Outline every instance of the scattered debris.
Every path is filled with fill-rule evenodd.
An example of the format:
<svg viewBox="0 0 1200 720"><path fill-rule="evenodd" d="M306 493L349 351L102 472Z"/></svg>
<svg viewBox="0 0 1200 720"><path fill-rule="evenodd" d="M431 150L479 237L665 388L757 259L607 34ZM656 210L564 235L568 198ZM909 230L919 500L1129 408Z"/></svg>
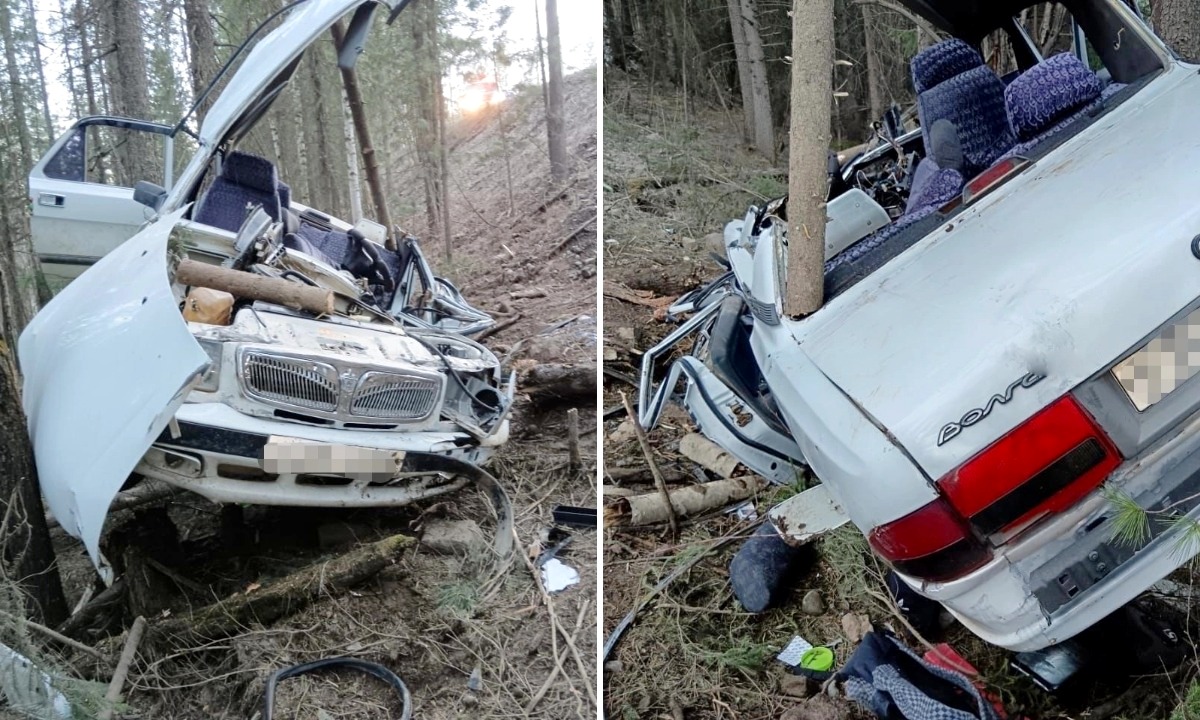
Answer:
<svg viewBox="0 0 1200 720"><path fill-rule="evenodd" d="M806 639L796 634L775 658L789 668L794 668L799 667L804 653L813 647Z"/></svg>
<svg viewBox="0 0 1200 720"><path fill-rule="evenodd" d="M553 520L556 524L584 528L597 528L597 510L593 508L587 508L559 505L552 509Z"/></svg>
<svg viewBox="0 0 1200 720"><path fill-rule="evenodd" d="M608 435L609 441L615 444L623 444L636 439L636 431L634 427L633 420L626 418L620 422L615 430ZM634 471L637 475L644 473L644 469L639 468Z"/></svg>
<svg viewBox="0 0 1200 720"><path fill-rule="evenodd" d="M720 508L752 496L766 489L769 485L766 480L757 476L742 476L674 489L666 493L672 507L668 510L666 501L661 493L648 494L619 499L605 508L605 527L640 526L669 522L672 517L685 517Z"/></svg>
<svg viewBox="0 0 1200 720"><path fill-rule="evenodd" d="M680 453L722 478L731 478L740 463L736 458L716 444L699 433L689 433L680 440Z"/></svg>
<svg viewBox="0 0 1200 720"><path fill-rule="evenodd" d="M541 572L542 582L548 592L554 594L574 585L580 581L580 576L577 570L556 558L550 558L541 564Z"/></svg>
<svg viewBox="0 0 1200 720"><path fill-rule="evenodd" d="M116 704L120 700L130 667L137 652L147 625L144 617L138 616L134 621L128 632L116 669L106 691L105 698L107 705L98 716L98 720L111 720Z"/></svg>
<svg viewBox="0 0 1200 720"><path fill-rule="evenodd" d="M38 667L29 659L5 645L0 644L0 688L8 706L16 712L36 720L70 720L76 716L75 710L66 696L55 686L55 680L50 674Z"/></svg>
<svg viewBox="0 0 1200 720"><path fill-rule="evenodd" d="M743 545L734 556L729 569L730 581L735 597L748 612L762 612L777 605L790 594L792 581L806 564L815 558L808 546L797 548L787 543L771 525L763 524Z"/></svg>
<svg viewBox="0 0 1200 720"><path fill-rule="evenodd" d="M402 679L393 671L380 664L355 658L339 657L323 659L298 665L276 671L269 676L264 690L261 720L274 720L274 697L277 684L283 680L316 671L332 668L358 670L378 678L391 686L401 698L402 710L398 720L410 720L412 713L412 703L409 691Z"/></svg>

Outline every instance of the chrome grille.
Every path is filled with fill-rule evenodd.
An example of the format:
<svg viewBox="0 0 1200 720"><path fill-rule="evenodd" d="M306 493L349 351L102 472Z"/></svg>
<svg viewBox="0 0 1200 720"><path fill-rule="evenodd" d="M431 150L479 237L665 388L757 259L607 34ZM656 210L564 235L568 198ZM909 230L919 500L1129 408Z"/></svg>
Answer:
<svg viewBox="0 0 1200 720"><path fill-rule="evenodd" d="M301 408L330 412L337 411L339 395L338 373L334 367L325 363L273 355L251 351L244 354L241 367L243 383L248 394L270 402L295 406Z"/></svg>
<svg viewBox="0 0 1200 720"><path fill-rule="evenodd" d="M441 383L435 379L380 372L367 372L361 379L350 402L349 413L357 417L404 420L418 420L429 416L435 409L441 390Z"/></svg>

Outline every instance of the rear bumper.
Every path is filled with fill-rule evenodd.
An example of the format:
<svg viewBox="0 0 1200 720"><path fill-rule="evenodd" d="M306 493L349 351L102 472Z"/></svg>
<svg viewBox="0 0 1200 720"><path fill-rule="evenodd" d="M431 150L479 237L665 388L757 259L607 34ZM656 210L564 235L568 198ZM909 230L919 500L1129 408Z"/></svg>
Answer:
<svg viewBox="0 0 1200 720"><path fill-rule="evenodd" d="M1126 604L1200 552L1200 543L1189 542L1186 529L1156 517L1150 521L1150 539L1131 545L1113 540L1114 510L1098 491L1009 546L991 562L966 577L947 583L927 583L905 578L921 594L938 601L974 633L990 643L1016 651L1036 650L1069 639ZM1131 496L1142 507L1160 511L1170 505L1191 520L1200 521L1200 417L1193 417L1175 434L1115 471L1108 485Z"/></svg>
<svg viewBox="0 0 1200 720"><path fill-rule="evenodd" d="M163 432L138 465L135 472L193 491L216 502L318 507L376 507L399 506L461 489L466 483L442 466L443 457L452 467L481 465L508 436L508 421L482 445L465 433L424 431L403 433L397 432L357 431L309 426L246 416L218 403L184 404L175 415L180 434L173 438L170 429ZM404 460L403 479L388 484L366 476L324 470L310 474L267 473L263 451L272 436L323 446L348 446L394 453Z"/></svg>

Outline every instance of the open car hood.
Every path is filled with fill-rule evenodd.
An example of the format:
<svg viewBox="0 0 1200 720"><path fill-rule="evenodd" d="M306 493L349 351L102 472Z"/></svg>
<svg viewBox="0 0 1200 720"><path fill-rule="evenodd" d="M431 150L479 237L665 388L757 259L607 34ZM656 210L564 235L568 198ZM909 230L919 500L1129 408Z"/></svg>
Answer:
<svg viewBox="0 0 1200 720"><path fill-rule="evenodd" d="M328 32L334 23L349 13L364 5L380 5L393 10L404 7L409 0L308 0L288 13L278 27L261 38L247 54L236 71L204 117L199 132L199 140L204 147L213 148L233 132L244 132L247 128L239 126L252 124L286 84L277 80L316 41L328 38Z"/></svg>
<svg viewBox="0 0 1200 720"><path fill-rule="evenodd" d="M167 272L168 236L182 214L181 210L150 225L114 250L65 288L38 313L19 338L19 361L24 378L23 401L43 493L51 511L68 533L81 539L105 582L112 582L112 572L99 553L99 539L108 507L144 453L164 429L210 360L188 331L173 294Z"/></svg>

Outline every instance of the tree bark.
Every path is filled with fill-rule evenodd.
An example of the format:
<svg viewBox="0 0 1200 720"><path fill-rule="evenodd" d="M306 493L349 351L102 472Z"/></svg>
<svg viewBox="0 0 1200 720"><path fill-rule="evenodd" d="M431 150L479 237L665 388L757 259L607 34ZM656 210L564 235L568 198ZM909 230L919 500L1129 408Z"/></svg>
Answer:
<svg viewBox="0 0 1200 720"><path fill-rule="evenodd" d="M759 152L773 162L776 158L773 118L764 50L758 27L756 0L740 0L742 17L751 79L751 96L754 106L755 134L755 143ZM831 43L831 39L827 39L826 43Z"/></svg>
<svg viewBox="0 0 1200 720"><path fill-rule="evenodd" d="M790 155L789 170L787 281L784 296L784 312L792 317L810 314L819 309L823 301L823 278L827 183L827 157L829 148L832 93L833 29L833 0L795 0L793 18Z"/></svg>
<svg viewBox="0 0 1200 720"><path fill-rule="evenodd" d="M107 0L103 3L102 24L107 52L105 57L107 69L106 75L112 94L110 111L116 115L138 119L148 119L151 114L148 85L147 62L142 27L142 15L141 0ZM154 144L158 136L132 132L124 135L125 141L118 146L117 154L126 173L125 182L130 186L140 180L162 182L161 169L157 160L160 154Z"/></svg>
<svg viewBox="0 0 1200 720"><path fill-rule="evenodd" d="M12 119L16 129L22 167L27 171L33 166L33 156L31 135L26 116L27 108L24 81L21 77L17 57L10 9L7 2L0 2L0 37L3 41L7 72L13 107L11 111Z"/></svg>
<svg viewBox="0 0 1200 720"><path fill-rule="evenodd" d="M47 142L52 142L55 136L53 122L49 104L47 86L41 48L41 39L37 29L35 9L33 0L27 0L27 10L28 26L32 32L32 51L36 73L38 78L41 100L41 107Z"/></svg>
<svg viewBox="0 0 1200 720"><path fill-rule="evenodd" d="M868 124L880 120L884 113L884 102L882 84L880 76L881 68L875 44L875 31L872 7L868 2L860 5L864 32L864 40L868 93L868 101L869 111Z"/></svg>
<svg viewBox="0 0 1200 720"><path fill-rule="evenodd" d="M193 102L213 79L217 70L215 47L215 33L208 4L205 0L184 0L185 23L191 62L189 68ZM215 98L210 94L199 106L196 115L198 121L203 119Z"/></svg>
<svg viewBox="0 0 1200 720"><path fill-rule="evenodd" d="M96 92L92 64L93 66L92 48L88 36L88 26L85 15L83 0L77 0L74 7L74 26L79 38L81 53L81 69L84 80L87 104L87 114L94 115L99 113L96 97Z"/></svg>
<svg viewBox="0 0 1200 720"><path fill-rule="evenodd" d="M372 142L356 70L352 69L341 69L341 75L354 130L362 160L376 215L376 221L385 226L391 232L392 225L374 146ZM340 21L331 26L335 46L339 51L344 42L344 31Z"/></svg>
<svg viewBox="0 0 1200 720"><path fill-rule="evenodd" d="M546 0L547 51L549 76L547 90L547 126L549 154L552 178L557 183L562 183L567 178L569 170L564 123L564 103L561 47L557 9L557 0Z"/></svg>
<svg viewBox="0 0 1200 720"><path fill-rule="evenodd" d="M1200 61L1200 4L1194 0L1152 0L1152 21L1157 34L1181 57L1190 62Z"/></svg>
<svg viewBox="0 0 1200 720"><path fill-rule="evenodd" d="M44 625L57 625L67 617L67 608L39 489L33 453L21 404L14 359L8 346L0 340L0 540L5 576L17 580L26 596L26 613L29 618ZM7 314L7 298L0 298L4 305L0 310Z"/></svg>
<svg viewBox="0 0 1200 720"><path fill-rule="evenodd" d="M743 134L745 142L749 145L755 144L755 124L754 105L752 88L753 84L743 21L742 21L740 0L727 0L727 5L730 17L730 22L734 43L743 113Z"/></svg>

